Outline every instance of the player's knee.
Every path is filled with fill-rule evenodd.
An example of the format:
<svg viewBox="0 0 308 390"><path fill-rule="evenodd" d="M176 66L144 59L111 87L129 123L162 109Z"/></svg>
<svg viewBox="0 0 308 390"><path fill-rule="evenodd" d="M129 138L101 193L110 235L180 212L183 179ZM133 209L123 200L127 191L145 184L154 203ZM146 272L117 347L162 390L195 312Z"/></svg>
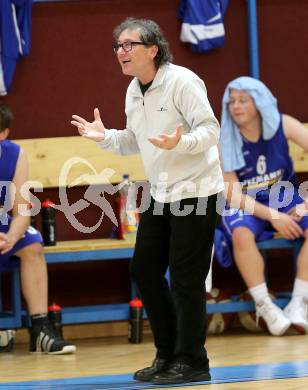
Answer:
<svg viewBox="0 0 308 390"><path fill-rule="evenodd" d="M232 243L234 248L240 250L244 250L255 242L255 238L254 235L248 228L244 227L240 227L235 229L232 233Z"/></svg>
<svg viewBox="0 0 308 390"><path fill-rule="evenodd" d="M38 243L34 243L24 248L23 249L20 253L20 256L21 260L25 259L39 259L45 261L44 258L44 254L42 245Z"/></svg>

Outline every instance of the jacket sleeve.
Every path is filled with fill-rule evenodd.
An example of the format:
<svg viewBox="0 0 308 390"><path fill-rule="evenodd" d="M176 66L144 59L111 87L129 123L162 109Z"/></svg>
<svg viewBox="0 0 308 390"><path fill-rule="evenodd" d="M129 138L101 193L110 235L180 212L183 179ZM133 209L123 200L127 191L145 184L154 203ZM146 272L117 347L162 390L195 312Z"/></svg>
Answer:
<svg viewBox="0 0 308 390"><path fill-rule="evenodd" d="M218 145L220 132L219 123L215 117L207 97L207 94L205 86L202 80L198 78L196 78L185 83L175 95L175 102L183 117L184 121L188 127L188 132L184 133L176 147L173 150L183 154L187 153L191 154L195 154L203 152L215 145Z"/></svg>
<svg viewBox="0 0 308 390"><path fill-rule="evenodd" d="M129 129L122 130L110 129L105 129L105 140L96 143L102 148L108 150L116 154L123 155L128 155L141 153L140 152L136 139L135 134Z"/></svg>

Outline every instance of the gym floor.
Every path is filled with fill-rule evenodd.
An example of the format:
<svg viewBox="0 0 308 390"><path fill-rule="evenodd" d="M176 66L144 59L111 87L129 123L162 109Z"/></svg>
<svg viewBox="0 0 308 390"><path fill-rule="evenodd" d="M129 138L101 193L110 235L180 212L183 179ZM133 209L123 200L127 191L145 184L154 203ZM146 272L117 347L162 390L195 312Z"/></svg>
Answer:
<svg viewBox="0 0 308 390"><path fill-rule="evenodd" d="M13 352L0 354L0 388L11 389L132 389L161 388L153 385L134 381L132 377L134 371L151 363L154 355L154 350L151 335L146 334L142 343L138 344L129 344L126 337L108 337L93 339L76 340L78 350L76 355L32 355L27 352L28 344L15 344ZM178 389L184 388L197 389L222 389L226 390L255 389L269 390L280 389L308 389L308 359L307 336L288 334L282 337L271 336L266 333L253 334L242 330L231 330L221 335L210 335L206 344L210 360L212 380L209 384L205 382L174 386Z"/></svg>

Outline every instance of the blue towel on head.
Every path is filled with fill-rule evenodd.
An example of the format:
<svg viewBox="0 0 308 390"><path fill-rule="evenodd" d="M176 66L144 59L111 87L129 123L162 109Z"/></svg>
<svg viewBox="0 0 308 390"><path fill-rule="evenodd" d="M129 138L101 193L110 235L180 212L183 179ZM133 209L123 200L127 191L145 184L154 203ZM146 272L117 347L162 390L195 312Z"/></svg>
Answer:
<svg viewBox="0 0 308 390"><path fill-rule="evenodd" d="M245 164L244 158L242 152L243 141L238 127L233 121L228 108L230 89L245 90L254 100L257 108L262 118L263 139L268 140L272 138L278 129L280 118L280 116L277 105L277 101L268 88L259 80L249 77L244 76L231 81L227 86L224 93L222 104L221 131L221 137L220 141L221 149L221 153L224 171L228 172L237 170L243 167Z"/></svg>

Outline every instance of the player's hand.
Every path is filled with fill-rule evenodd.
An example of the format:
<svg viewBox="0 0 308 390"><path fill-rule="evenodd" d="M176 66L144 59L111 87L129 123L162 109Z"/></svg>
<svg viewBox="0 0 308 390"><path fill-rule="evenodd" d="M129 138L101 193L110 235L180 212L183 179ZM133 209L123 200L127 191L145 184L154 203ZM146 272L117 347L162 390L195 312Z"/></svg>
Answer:
<svg viewBox="0 0 308 390"><path fill-rule="evenodd" d="M16 241L12 240L8 235L4 233L0 233L0 254L2 255L6 253L12 249L15 244Z"/></svg>
<svg viewBox="0 0 308 390"><path fill-rule="evenodd" d="M273 218L271 221L272 226L285 238L291 240L293 240L297 238L302 237L304 233L300 226L298 225L297 220L296 218L291 215L279 212L277 218Z"/></svg>
<svg viewBox="0 0 308 390"><path fill-rule="evenodd" d="M308 206L305 202L300 204L299 204L295 206L295 207L288 211L288 215L292 216L293 217L298 221L301 219L302 219L303 216L308 215Z"/></svg>
<svg viewBox="0 0 308 390"><path fill-rule="evenodd" d="M182 135L183 131L183 126L184 125L180 124L176 127L176 131L169 135L165 134L161 134L157 137L149 138L147 139L155 146L162 149L170 150L176 147Z"/></svg>
<svg viewBox="0 0 308 390"><path fill-rule="evenodd" d="M96 141L100 141L104 140L105 136L105 128L100 116L100 114L98 108L94 108L94 120L93 122L89 122L87 121L83 118L77 115L72 115L73 120L71 122L72 125L76 126L80 135L86 138Z"/></svg>

